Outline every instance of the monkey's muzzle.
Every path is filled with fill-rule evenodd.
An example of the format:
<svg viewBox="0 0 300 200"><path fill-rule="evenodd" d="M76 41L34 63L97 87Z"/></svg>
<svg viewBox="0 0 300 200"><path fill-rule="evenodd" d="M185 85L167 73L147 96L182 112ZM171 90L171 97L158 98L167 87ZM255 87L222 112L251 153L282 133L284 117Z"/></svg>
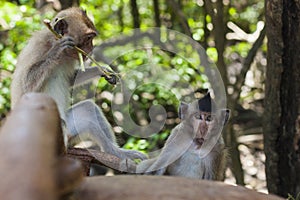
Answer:
<svg viewBox="0 0 300 200"><path fill-rule="evenodd" d="M201 147L204 142L204 138L194 138L193 141L198 147L199 149Z"/></svg>

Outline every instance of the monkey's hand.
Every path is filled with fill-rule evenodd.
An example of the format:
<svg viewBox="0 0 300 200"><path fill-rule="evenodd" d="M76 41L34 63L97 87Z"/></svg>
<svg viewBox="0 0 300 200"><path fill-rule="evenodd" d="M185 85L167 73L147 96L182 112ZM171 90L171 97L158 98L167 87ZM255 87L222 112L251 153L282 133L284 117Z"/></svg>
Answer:
<svg viewBox="0 0 300 200"><path fill-rule="evenodd" d="M58 60L65 61L66 58L78 59L78 55L76 50L74 49L75 45L74 39L72 37L66 36L56 41L54 44L48 52L48 56L55 60Z"/></svg>
<svg viewBox="0 0 300 200"><path fill-rule="evenodd" d="M119 165L119 170L122 172L135 173L136 171L136 166L135 162L129 159L122 159Z"/></svg>
<svg viewBox="0 0 300 200"><path fill-rule="evenodd" d="M114 72L110 70L105 67L102 67L102 70L108 72L110 74L109 77L105 74L103 74L102 72L101 77L104 77L106 81L107 80L110 84L114 85L119 81L118 78L119 78Z"/></svg>
<svg viewBox="0 0 300 200"><path fill-rule="evenodd" d="M112 75L109 76L111 77L105 77L105 78L110 84L115 85L118 81L118 77L116 75L112 74Z"/></svg>
<svg viewBox="0 0 300 200"><path fill-rule="evenodd" d="M148 173L148 171L142 174L147 175L156 175L161 176L165 174L166 170L166 168L163 168L159 169L155 171L149 171Z"/></svg>
<svg viewBox="0 0 300 200"><path fill-rule="evenodd" d="M157 161L158 157L154 157L156 158L152 158L145 160L144 160L137 165L137 173L145 175L164 175L167 169L167 167L159 167L161 166L157 165Z"/></svg>

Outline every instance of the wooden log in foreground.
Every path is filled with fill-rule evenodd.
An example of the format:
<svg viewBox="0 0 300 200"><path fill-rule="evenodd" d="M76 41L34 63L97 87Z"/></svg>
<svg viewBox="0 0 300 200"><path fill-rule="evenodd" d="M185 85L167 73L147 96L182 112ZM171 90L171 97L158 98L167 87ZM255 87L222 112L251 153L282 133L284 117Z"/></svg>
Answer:
<svg viewBox="0 0 300 200"><path fill-rule="evenodd" d="M65 150L61 127L61 122L55 102L50 97L43 94L32 93L24 95L20 101L8 117L1 129L0 136L0 199L3 200L48 200L54 200L67 193L71 192L82 181L82 167L79 161L69 158L64 157Z"/></svg>
<svg viewBox="0 0 300 200"><path fill-rule="evenodd" d="M209 181L167 176L144 176L122 175L109 177L101 176L103 177L87 177L74 195L74 200L220 200L274 200L283 200L283 199L273 195L267 195L239 186L234 186L226 184L222 182Z"/></svg>
<svg viewBox="0 0 300 200"><path fill-rule="evenodd" d="M48 200L57 199L57 195L55 182L55 174L54 167L57 163L55 158L57 147L56 134L60 132L60 122L55 104L53 100L42 95L32 94L24 95L18 104L10 114L1 129L0 138L0 193L1 199L6 200L10 199L15 200L19 199L26 200Z"/></svg>

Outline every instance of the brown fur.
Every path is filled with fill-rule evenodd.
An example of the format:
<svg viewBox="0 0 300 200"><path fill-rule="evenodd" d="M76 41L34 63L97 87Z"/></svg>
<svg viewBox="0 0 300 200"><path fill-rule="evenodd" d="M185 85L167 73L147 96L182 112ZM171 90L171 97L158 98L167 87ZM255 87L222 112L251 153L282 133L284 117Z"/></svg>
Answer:
<svg viewBox="0 0 300 200"><path fill-rule="evenodd" d="M11 90L12 107L13 108L22 95L28 92L46 92L55 99L60 108L60 113L64 112L68 106L67 102L69 98L69 88L70 80L74 76L76 65L78 61L78 57L74 57L73 54L77 55L76 50L68 50L67 53L56 55L50 54L50 50L61 41L56 39L53 33L45 27L44 29L34 34L19 56L14 74ZM69 36L74 38L75 45L79 46L88 53L92 50L92 44L85 44L84 38L91 33L93 38L96 34L96 28L84 12L78 8L69 8L71 9L64 10L57 14L57 15L51 23L53 26L58 19L62 19L66 21L68 25L67 33L63 36ZM55 85L59 88L63 87L61 93L57 94L52 91L48 91L47 87L51 85ZM54 76L61 76L61 81L56 82L50 78ZM63 94L64 98L58 98L59 94ZM64 99L62 103L60 99ZM58 84L64 84L59 86Z"/></svg>

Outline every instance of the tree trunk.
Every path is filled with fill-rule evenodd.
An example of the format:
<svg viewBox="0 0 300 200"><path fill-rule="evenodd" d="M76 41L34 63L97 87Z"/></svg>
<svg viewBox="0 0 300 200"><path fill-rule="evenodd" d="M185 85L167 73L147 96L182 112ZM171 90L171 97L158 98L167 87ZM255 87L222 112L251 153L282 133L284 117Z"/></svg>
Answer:
<svg viewBox="0 0 300 200"><path fill-rule="evenodd" d="M136 28L140 28L140 17L137 4L136 0L130 0L131 9L131 13L133 18L133 27Z"/></svg>
<svg viewBox="0 0 300 200"><path fill-rule="evenodd" d="M172 12L176 17L178 21L179 22L184 34L185 34L190 37L192 37L192 33L188 24L188 23L187 19L181 8L179 3L178 3L174 0L166 0L167 5L171 8Z"/></svg>
<svg viewBox="0 0 300 200"><path fill-rule="evenodd" d="M61 5L61 9L63 10L73 6L78 6L79 4L79 0L59 0L59 1Z"/></svg>
<svg viewBox="0 0 300 200"><path fill-rule="evenodd" d="M268 53L267 57L268 61L266 76L266 84L264 124L264 142L266 158L266 165L267 185L269 192L277 194L286 198L288 193L294 196L300 192L300 183L299 179L300 173L300 134L297 130L297 124L299 124L300 94L299 84L300 82L300 51L299 47L300 43L300 34L299 30L300 20L300 2L295 0L266 0L266 19L268 43Z"/></svg>
<svg viewBox="0 0 300 200"><path fill-rule="evenodd" d="M207 12L211 17L212 19L214 29L213 30L214 38L218 56L217 65L219 71L223 80L225 86L228 88L228 79L227 68L224 57L224 53L226 44L226 37L225 39L226 31L225 26L226 22L224 12L224 8L223 1L218 1L214 2L210 1L205 1L205 8ZM236 135L233 129L233 125L229 123L224 131L224 137L226 145L230 148L229 154L231 155L231 164L230 168L233 173L235 178L238 185L245 185L244 180L244 175L240 158L240 153L238 149L238 144ZM233 111L238 103L238 99L228 95L228 108Z"/></svg>
<svg viewBox="0 0 300 200"><path fill-rule="evenodd" d="M156 27L160 27L161 25L160 17L159 4L159 0L153 0L154 15L155 23Z"/></svg>

